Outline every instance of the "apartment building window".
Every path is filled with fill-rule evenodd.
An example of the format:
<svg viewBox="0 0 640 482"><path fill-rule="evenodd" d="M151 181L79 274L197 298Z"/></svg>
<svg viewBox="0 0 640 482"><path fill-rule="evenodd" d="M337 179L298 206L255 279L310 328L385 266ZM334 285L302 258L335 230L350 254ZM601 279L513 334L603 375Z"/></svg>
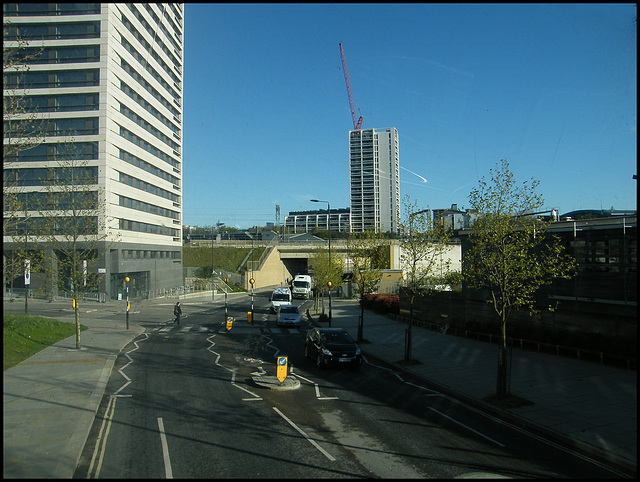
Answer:
<svg viewBox="0 0 640 482"><path fill-rule="evenodd" d="M100 22L95 22L84 22L80 23L76 22L71 23L47 24L38 23L36 24L21 24L5 25L5 40L12 41L16 41L20 39L45 40L78 39L100 38Z"/></svg>
<svg viewBox="0 0 640 482"><path fill-rule="evenodd" d="M99 3L9 3L3 3L3 15L8 16L19 16L23 17L30 16L41 16L46 15L51 16L56 15L77 15L100 14L101 8Z"/></svg>
<svg viewBox="0 0 640 482"><path fill-rule="evenodd" d="M52 64L71 63L98 62L100 59L100 47L96 45L78 46L40 47L31 48L31 47L20 49L16 56L16 63L35 64Z"/></svg>
<svg viewBox="0 0 640 482"><path fill-rule="evenodd" d="M120 159L124 160L132 165L137 167L154 175L175 185L180 186L180 179L135 156L121 149L120 148L119 155Z"/></svg>
<svg viewBox="0 0 640 482"><path fill-rule="evenodd" d="M99 142L77 142L75 143L53 143L41 144L5 158L6 162L51 162L65 160L94 160L98 159L99 153Z"/></svg>
<svg viewBox="0 0 640 482"><path fill-rule="evenodd" d="M30 111L39 112L66 112L77 111L98 110L99 106L99 93L92 93L90 94L70 94L60 95L30 96L25 98L25 102Z"/></svg>
<svg viewBox="0 0 640 482"><path fill-rule="evenodd" d="M119 179L122 183L136 188L146 192L168 199L174 202L179 203L181 197L154 185L148 183L139 179L127 175L123 173L119 173Z"/></svg>
<svg viewBox="0 0 640 482"><path fill-rule="evenodd" d="M180 213L141 201L129 198L123 196L119 196L119 205L125 207L152 214L154 214L173 219L180 219Z"/></svg>
<svg viewBox="0 0 640 482"><path fill-rule="evenodd" d="M143 232L151 234L156 234L170 236L175 237L179 236L179 230L162 226L155 225L147 223L123 219L119 219L119 228L122 230L134 231L139 232Z"/></svg>
<svg viewBox="0 0 640 482"><path fill-rule="evenodd" d="M5 185L26 186L67 185L71 184L88 185L97 184L98 174L98 167L88 167L58 168L9 169L4 169L3 173Z"/></svg>
<svg viewBox="0 0 640 482"><path fill-rule="evenodd" d="M27 89L46 88L88 87L99 85L99 69L91 69L89 70L72 70L66 71L44 72L34 71L19 73L8 73L3 75L6 82L7 88L12 89L23 88Z"/></svg>

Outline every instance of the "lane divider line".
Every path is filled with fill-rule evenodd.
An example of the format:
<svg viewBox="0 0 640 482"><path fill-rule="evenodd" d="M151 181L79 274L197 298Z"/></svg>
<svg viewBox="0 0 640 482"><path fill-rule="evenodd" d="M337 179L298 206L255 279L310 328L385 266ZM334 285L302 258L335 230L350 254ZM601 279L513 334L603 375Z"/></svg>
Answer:
<svg viewBox="0 0 640 482"><path fill-rule="evenodd" d="M497 445L501 447L505 447L505 445L499 442L498 442L491 438L460 422L445 414L431 407L426 407L430 410L451 421L471 431Z"/></svg>
<svg viewBox="0 0 640 482"><path fill-rule="evenodd" d="M326 457L332 462L337 460L333 456L326 451L316 442L312 439L301 429L293 422L287 417L276 407L272 407L279 415L297 431L309 442Z"/></svg>
<svg viewBox="0 0 640 482"><path fill-rule="evenodd" d="M165 478L169 479L173 479L172 469L171 465L167 441L164 426L162 417L158 417L157 419L160 435L164 463L165 473Z"/></svg>

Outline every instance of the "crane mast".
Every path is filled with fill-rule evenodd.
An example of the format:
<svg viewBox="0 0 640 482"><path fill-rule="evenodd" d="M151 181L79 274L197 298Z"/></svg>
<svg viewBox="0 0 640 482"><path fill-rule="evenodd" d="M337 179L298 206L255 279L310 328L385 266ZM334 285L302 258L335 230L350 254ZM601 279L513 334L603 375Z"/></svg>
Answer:
<svg viewBox="0 0 640 482"><path fill-rule="evenodd" d="M343 70L348 95L354 130L360 130L363 121L363 117L361 116L357 119L350 83L347 65L342 43L339 43L340 49L341 58Z"/></svg>

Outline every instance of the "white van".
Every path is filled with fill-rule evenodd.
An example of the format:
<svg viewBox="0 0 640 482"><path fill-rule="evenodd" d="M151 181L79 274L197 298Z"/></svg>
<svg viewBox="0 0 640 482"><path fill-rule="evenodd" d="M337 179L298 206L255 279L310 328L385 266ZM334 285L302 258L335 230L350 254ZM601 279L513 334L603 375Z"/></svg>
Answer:
<svg viewBox="0 0 640 482"><path fill-rule="evenodd" d="M296 275L292 283L293 293L292 293L294 298L300 298L307 299L311 296L312 281L311 276L307 275Z"/></svg>
<svg viewBox="0 0 640 482"><path fill-rule="evenodd" d="M271 304L271 312L276 313L278 308L280 305L291 304L292 298L291 292L289 288L276 288L273 292L270 298Z"/></svg>

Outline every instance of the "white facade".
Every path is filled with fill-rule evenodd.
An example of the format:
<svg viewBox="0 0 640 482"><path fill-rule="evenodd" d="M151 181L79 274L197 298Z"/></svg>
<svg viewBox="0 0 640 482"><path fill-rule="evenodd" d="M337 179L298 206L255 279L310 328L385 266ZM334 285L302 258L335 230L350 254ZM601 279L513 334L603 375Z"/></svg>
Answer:
<svg viewBox="0 0 640 482"><path fill-rule="evenodd" d="M182 236L183 40L183 4L20 4L4 4L3 23L10 22L14 35L44 49L40 60L32 64L24 80L26 96L49 97L48 107L38 109L52 123L64 126L64 120L75 119L75 127L84 122L96 129L70 133L61 128L45 138L43 145L52 145L70 141L92 152L83 159L85 165L98 168L98 188L105 197L104 228L120 240L116 245L104 246L102 265L106 271L103 289L111 298L121 294L124 276L131 277L132 296L166 290L182 285ZM55 166L55 162L44 146L38 150L24 151L16 162L4 163L4 168L25 169ZM5 36L4 45L17 45ZM41 186L30 186L23 189L37 191ZM69 101L78 105L69 108Z"/></svg>
<svg viewBox="0 0 640 482"><path fill-rule="evenodd" d="M384 129L366 129L349 131L349 161L351 232L373 231L377 233L398 231L400 216L399 155L398 133L394 127Z"/></svg>
<svg viewBox="0 0 640 482"><path fill-rule="evenodd" d="M284 219L284 227L290 232L295 234L313 231L315 228L319 230L329 230L329 222L331 231L340 232L349 232L350 226L350 214L349 209L332 209L330 217L326 211L316 211L290 212Z"/></svg>

